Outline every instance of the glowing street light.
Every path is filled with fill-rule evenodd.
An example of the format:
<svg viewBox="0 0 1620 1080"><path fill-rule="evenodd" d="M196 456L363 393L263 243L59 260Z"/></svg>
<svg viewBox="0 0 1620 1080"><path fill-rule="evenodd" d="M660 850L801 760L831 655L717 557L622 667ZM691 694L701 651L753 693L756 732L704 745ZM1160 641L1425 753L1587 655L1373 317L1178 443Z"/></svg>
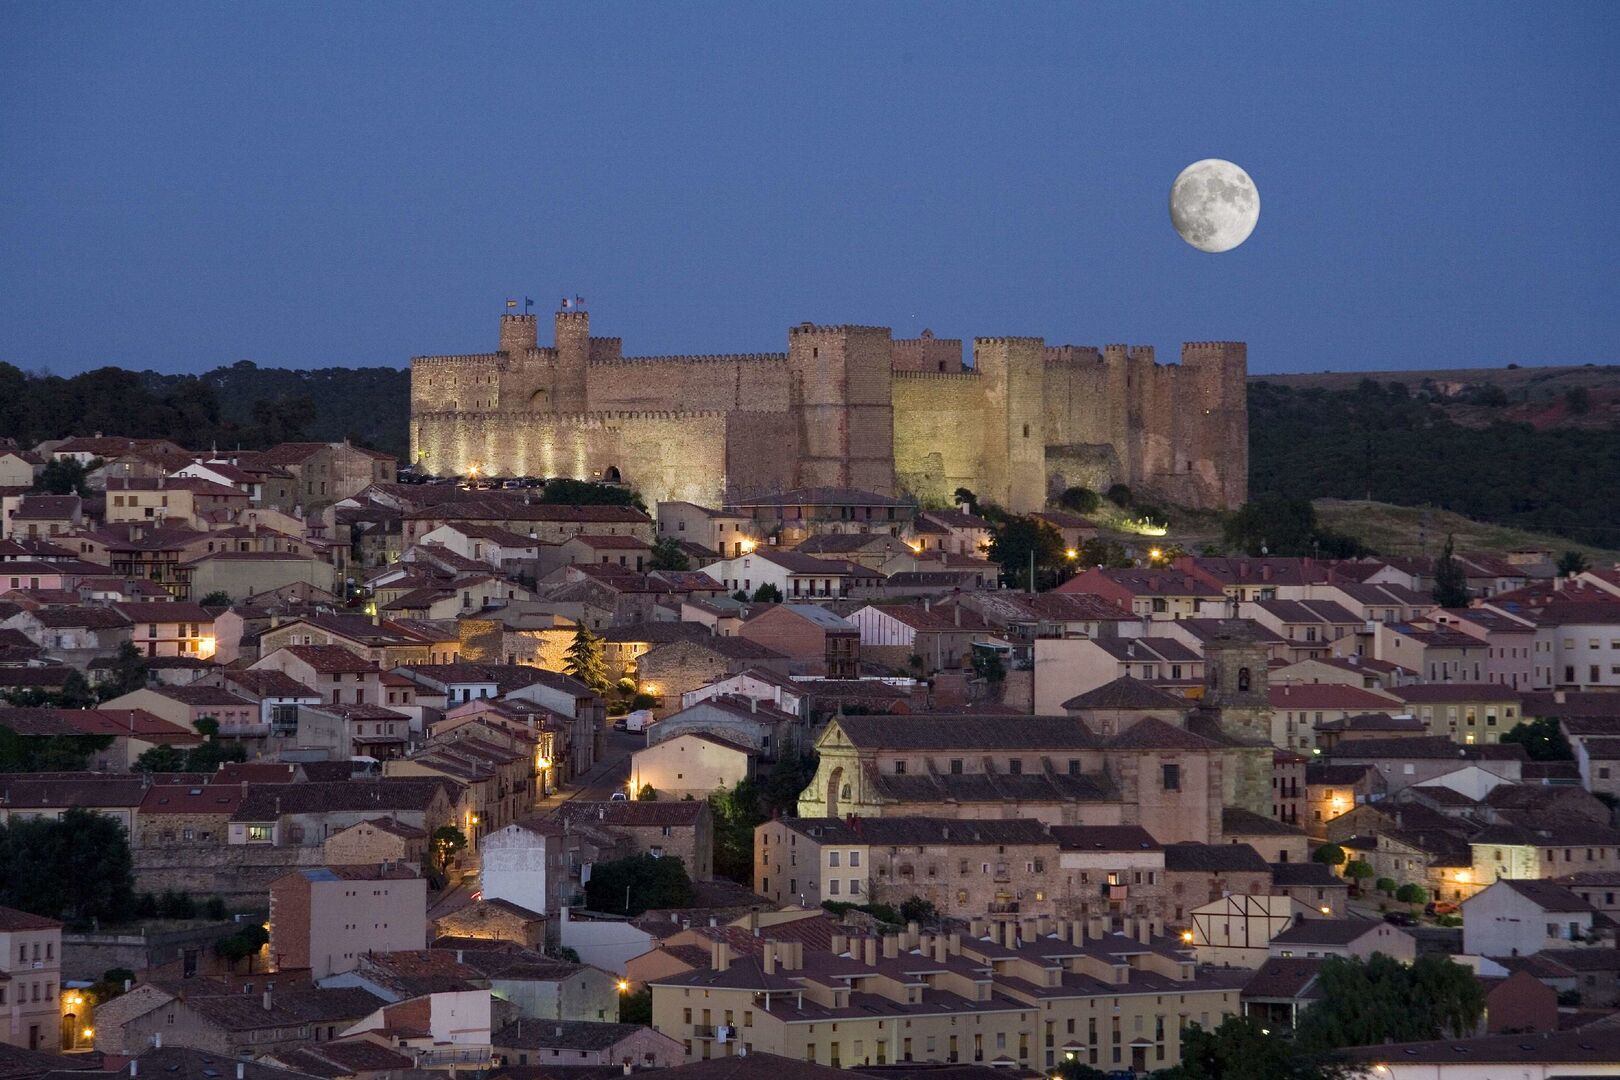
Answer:
<svg viewBox="0 0 1620 1080"><path fill-rule="evenodd" d="M627 980L622 979L617 981L617 990L621 993L627 993L631 987Z"/></svg>

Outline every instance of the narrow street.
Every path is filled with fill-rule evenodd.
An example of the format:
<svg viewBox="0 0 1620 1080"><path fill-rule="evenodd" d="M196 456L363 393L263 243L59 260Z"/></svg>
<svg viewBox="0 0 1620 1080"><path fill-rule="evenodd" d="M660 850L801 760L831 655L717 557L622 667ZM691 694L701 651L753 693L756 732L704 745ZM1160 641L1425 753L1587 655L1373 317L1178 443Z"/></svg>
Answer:
<svg viewBox="0 0 1620 1080"><path fill-rule="evenodd" d="M540 814L553 813L562 804L575 799L590 801L606 801L615 792L625 792L629 776L630 756L635 750L645 745L645 734L624 732L609 728L604 734L602 758L593 769L563 786L562 790L536 801L533 812Z"/></svg>

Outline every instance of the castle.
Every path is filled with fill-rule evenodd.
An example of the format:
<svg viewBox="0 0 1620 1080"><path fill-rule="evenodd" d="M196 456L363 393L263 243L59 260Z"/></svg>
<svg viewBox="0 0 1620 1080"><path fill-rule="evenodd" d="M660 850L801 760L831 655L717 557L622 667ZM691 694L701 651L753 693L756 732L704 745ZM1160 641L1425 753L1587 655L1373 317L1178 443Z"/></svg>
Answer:
<svg viewBox="0 0 1620 1080"><path fill-rule="evenodd" d="M1246 346L1235 342L1186 343L1180 365L1158 365L1150 346L1050 346L1034 337L976 337L967 367L960 338L894 339L886 327L798 325L789 329L787 353L625 358L619 338L592 337L587 312L573 308L556 313L554 345L541 348L534 314L503 315L497 352L415 358L412 363L411 459L432 473L623 480L650 501L680 500L713 506L732 498L816 485L911 495L925 505L947 505L959 486L1015 512L1041 509L1052 495L1076 484L1103 491L1114 482L1183 506L1227 508L1245 502L1247 486Z"/></svg>

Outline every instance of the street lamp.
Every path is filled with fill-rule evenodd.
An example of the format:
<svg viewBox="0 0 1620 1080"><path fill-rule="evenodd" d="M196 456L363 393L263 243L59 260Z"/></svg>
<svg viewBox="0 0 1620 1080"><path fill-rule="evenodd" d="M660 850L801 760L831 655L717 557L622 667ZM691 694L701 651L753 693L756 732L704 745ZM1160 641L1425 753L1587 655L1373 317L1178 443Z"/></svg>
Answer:
<svg viewBox="0 0 1620 1080"><path fill-rule="evenodd" d="M621 979L617 983L617 989L619 993L628 993L630 986L629 981Z"/></svg>

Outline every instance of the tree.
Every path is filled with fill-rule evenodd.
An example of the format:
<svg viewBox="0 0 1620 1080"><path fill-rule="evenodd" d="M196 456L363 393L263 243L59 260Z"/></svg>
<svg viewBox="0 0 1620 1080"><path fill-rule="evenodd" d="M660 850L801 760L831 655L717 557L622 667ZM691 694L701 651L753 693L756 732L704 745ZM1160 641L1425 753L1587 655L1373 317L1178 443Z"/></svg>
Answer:
<svg viewBox="0 0 1620 1080"><path fill-rule="evenodd" d="M649 783L643 784L636 794L636 800L647 802L658 800L658 795L656 789Z"/></svg>
<svg viewBox="0 0 1620 1080"><path fill-rule="evenodd" d="M1053 571L1065 563L1065 551L1062 537L1056 528L1041 520L1023 516L1010 516L993 531L988 558L1000 565L1002 581L1010 587L1031 587L1028 578L1032 553L1036 569Z"/></svg>
<svg viewBox="0 0 1620 1080"><path fill-rule="evenodd" d="M1122 508L1128 507L1132 504L1133 494L1130 488L1122 483L1115 483L1107 489L1106 496L1109 501Z"/></svg>
<svg viewBox="0 0 1620 1080"><path fill-rule="evenodd" d="M1427 899L1427 889L1414 883L1405 883L1400 886L1396 892L1395 896L1398 901L1410 905L1424 904Z"/></svg>
<svg viewBox="0 0 1620 1080"><path fill-rule="evenodd" d="M36 478L33 487L34 492L58 495L77 494L86 498L91 492L86 479L89 468L72 458L52 458Z"/></svg>
<svg viewBox="0 0 1620 1080"><path fill-rule="evenodd" d="M63 771L87 771L91 756L112 746L112 736L90 735L19 735L9 727L0 724L0 773ZM43 702L12 701L14 704L35 705Z"/></svg>
<svg viewBox="0 0 1620 1080"><path fill-rule="evenodd" d="M1121 543L1113 540L1098 537L1083 541L1077 553L1076 564L1081 567L1089 567L1094 566L1121 569L1133 567L1134 563Z"/></svg>
<svg viewBox="0 0 1620 1080"><path fill-rule="evenodd" d="M564 669L565 673L584 683L598 693L605 694L610 687L606 672L603 639L581 623L576 630L573 641L566 654Z"/></svg>
<svg viewBox="0 0 1620 1080"><path fill-rule="evenodd" d="M1468 602L1468 595L1465 570L1454 554L1454 539L1449 533L1436 565L1433 597L1437 605L1448 608L1465 607Z"/></svg>
<svg viewBox="0 0 1620 1080"><path fill-rule="evenodd" d="M225 921L229 916L229 911L223 899L219 896L209 897L204 906L204 913L207 918L216 921Z"/></svg>
<svg viewBox="0 0 1620 1080"><path fill-rule="evenodd" d="M1394 879L1387 877L1379 877L1376 881L1374 887L1377 891L1392 896L1397 892L1399 885Z"/></svg>
<svg viewBox="0 0 1620 1080"><path fill-rule="evenodd" d="M433 834L430 841L434 858L442 872L446 870L452 857L467 846L467 837L460 829L449 825L438 828Z"/></svg>
<svg viewBox="0 0 1620 1080"><path fill-rule="evenodd" d="M740 603L748 603L750 598L748 593L741 589L737 589L732 595L732 599Z"/></svg>
<svg viewBox="0 0 1620 1080"><path fill-rule="evenodd" d="M159 899L159 914L163 919L188 920L196 917L196 903L189 894L173 890L166 890Z"/></svg>
<svg viewBox="0 0 1620 1080"><path fill-rule="evenodd" d="M650 987L644 987L632 993L621 993L619 1004L619 1022L623 1023L650 1026L652 1022L652 1000Z"/></svg>
<svg viewBox="0 0 1620 1080"><path fill-rule="evenodd" d="M1345 877L1357 884L1374 876L1375 872L1369 863L1360 859L1354 859L1345 864L1342 872Z"/></svg>
<svg viewBox="0 0 1620 1080"><path fill-rule="evenodd" d="M1573 759L1573 751L1556 717L1543 717L1530 721L1521 721L1500 737L1502 743L1515 743L1523 746L1529 759L1535 761L1565 761Z"/></svg>
<svg viewBox="0 0 1620 1080"><path fill-rule="evenodd" d="M965 506L969 513L977 515L979 511L978 500L974 492L965 487L958 487L953 494L953 500L959 506Z"/></svg>
<svg viewBox="0 0 1620 1080"><path fill-rule="evenodd" d="M751 779L744 779L731 789L723 787L711 793L709 799L713 821L714 870L718 875L746 884L752 882L754 830L765 819L760 807L759 789Z"/></svg>
<svg viewBox="0 0 1620 1080"><path fill-rule="evenodd" d="M111 817L80 808L70 808L58 819L12 819L0 826L0 905L78 924L94 919L106 922L121 922L133 913L132 860L124 828Z"/></svg>
<svg viewBox="0 0 1620 1080"><path fill-rule="evenodd" d="M1151 1074L1157 1080L1347 1080L1356 1073L1323 1053L1305 1053L1283 1035L1266 1033L1258 1017L1228 1016L1214 1031L1206 1031L1197 1024L1191 1024L1182 1036L1182 1064Z"/></svg>
<svg viewBox="0 0 1620 1080"><path fill-rule="evenodd" d="M1061 1080L1107 1080L1107 1074L1077 1060L1072 1057L1071 1051L1070 1056L1063 1060L1052 1070L1050 1075Z"/></svg>
<svg viewBox="0 0 1620 1080"><path fill-rule="evenodd" d="M653 546L650 563L651 570L684 571L690 568L690 560L678 541L671 536L657 538Z"/></svg>
<svg viewBox="0 0 1620 1080"><path fill-rule="evenodd" d="M1059 497L1059 504L1064 508L1083 515L1095 512L1099 508L1101 500L1098 494L1090 489L1082 486L1076 486L1065 489Z"/></svg>
<svg viewBox="0 0 1620 1080"><path fill-rule="evenodd" d="M595 865L586 888L587 904L591 910L636 916L651 908L675 908L691 906L693 897L692 885L682 859L672 856L655 857L649 854L640 854Z"/></svg>
<svg viewBox="0 0 1620 1080"><path fill-rule="evenodd" d="M115 654L107 679L102 683L101 692L104 701L144 688L149 681L149 667L145 658L134 644L126 641L120 644Z"/></svg>
<svg viewBox="0 0 1620 1080"><path fill-rule="evenodd" d="M931 925L939 920L939 912L932 902L915 895L900 903L899 912L901 920L908 923L915 922L925 925Z"/></svg>
<svg viewBox="0 0 1620 1080"><path fill-rule="evenodd" d="M1585 555L1578 551L1571 549L1563 552L1559 557L1556 564L1557 573L1563 577L1572 577L1585 571L1590 567Z"/></svg>
<svg viewBox="0 0 1620 1080"><path fill-rule="evenodd" d="M259 923L247 923L234 934L217 940L215 944L215 953L228 961L228 965L233 969L237 961L244 959L249 960L249 972L252 972L252 960L269 941L269 935Z"/></svg>
<svg viewBox="0 0 1620 1080"><path fill-rule="evenodd" d="M1346 853L1338 844L1326 843L1318 847L1313 854L1313 861L1333 866L1342 866L1346 860Z"/></svg>
<svg viewBox="0 0 1620 1080"><path fill-rule="evenodd" d="M1307 556L1314 553L1313 542L1317 529L1315 510L1309 500L1288 498L1277 494L1266 494L1255 498L1227 517L1223 527L1223 535L1227 547L1252 555Z"/></svg>
<svg viewBox="0 0 1620 1080"><path fill-rule="evenodd" d="M232 600L228 593L221 590L215 590L205 595L199 602L202 607L230 607Z"/></svg>
<svg viewBox="0 0 1620 1080"><path fill-rule="evenodd" d="M1005 668L1000 657L995 651L988 649L974 648L971 653L972 666L975 676L993 684L1005 681Z"/></svg>
<svg viewBox="0 0 1620 1080"><path fill-rule="evenodd" d="M776 585L767 582L760 585L752 595L752 601L756 603L780 603L784 600L780 590Z"/></svg>
<svg viewBox="0 0 1620 1080"><path fill-rule="evenodd" d="M1328 956L1320 969L1317 985L1321 996L1301 1017L1295 1036L1301 1048L1323 1052L1341 1047L1393 1041L1398 1042L1460 1037L1473 1031L1483 1013L1484 999L1480 984L1470 970L1444 956L1425 954L1409 967L1379 952L1366 960Z"/></svg>

